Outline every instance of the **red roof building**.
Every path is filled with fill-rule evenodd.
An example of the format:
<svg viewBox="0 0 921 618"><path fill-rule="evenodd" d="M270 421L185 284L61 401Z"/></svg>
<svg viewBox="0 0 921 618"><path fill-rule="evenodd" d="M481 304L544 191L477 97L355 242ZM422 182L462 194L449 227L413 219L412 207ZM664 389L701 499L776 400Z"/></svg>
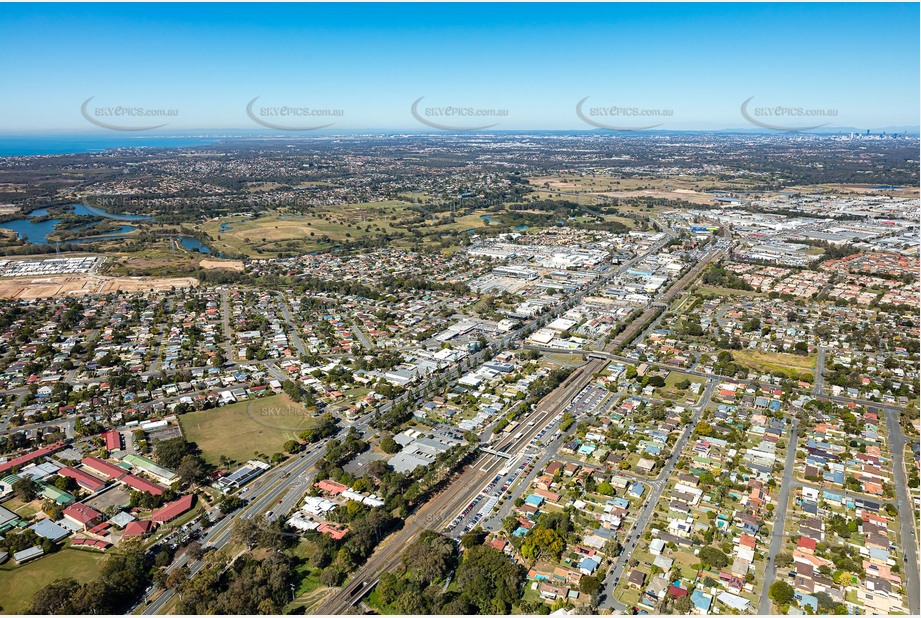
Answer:
<svg viewBox="0 0 921 618"><path fill-rule="evenodd" d="M318 526L317 531L321 533L326 534L335 540L341 540L348 532L348 528L328 523L323 523Z"/></svg>
<svg viewBox="0 0 921 618"><path fill-rule="evenodd" d="M77 546L86 547L103 551L112 546L107 541L84 538L76 538L71 541L71 546Z"/></svg>
<svg viewBox="0 0 921 618"><path fill-rule="evenodd" d="M494 538L489 544L489 546L498 551L504 551L508 543L506 540L499 538Z"/></svg>
<svg viewBox="0 0 921 618"><path fill-rule="evenodd" d="M167 504L163 507L152 514L150 520L163 523L168 522L185 513L191 509L194 504L195 496L192 494L182 496L176 500Z"/></svg>
<svg viewBox="0 0 921 618"><path fill-rule="evenodd" d="M68 506L62 511L62 515L67 519L71 521L85 529L91 528L101 521L102 514L93 508L87 505L79 503L75 503Z"/></svg>
<svg viewBox="0 0 921 618"><path fill-rule="evenodd" d="M797 548L810 554L812 554L815 552L817 545L817 541L814 539L802 536L801 536L797 544Z"/></svg>
<svg viewBox="0 0 921 618"><path fill-rule="evenodd" d="M151 533L155 529L156 525L154 522L147 520L136 520L126 524L124 531L123 536L128 537L145 536Z"/></svg>
<svg viewBox="0 0 921 618"><path fill-rule="evenodd" d="M95 492L105 486L104 482L80 470L70 467L66 467L59 470L58 474L63 477L72 478L76 481L79 486L88 491Z"/></svg>
<svg viewBox="0 0 921 618"><path fill-rule="evenodd" d="M12 459L4 463L0 463L0 476L8 471L24 465L62 449L64 446L64 442L56 442L56 443L40 448Z"/></svg>
<svg viewBox="0 0 921 618"><path fill-rule="evenodd" d="M81 463L92 471L104 476L108 479L117 479L126 474L126 470L114 464L96 457L89 456L83 459Z"/></svg>
<svg viewBox="0 0 921 618"><path fill-rule="evenodd" d="M746 534L740 535L739 544L752 549L756 549L757 545L757 541L754 536Z"/></svg>
<svg viewBox="0 0 921 618"><path fill-rule="evenodd" d="M348 489L348 486L329 480L322 480L315 484L319 489L328 494L333 496L338 495Z"/></svg>
<svg viewBox="0 0 921 618"><path fill-rule="evenodd" d="M102 436L104 439L106 444L106 448L108 451L119 450L122 448L121 434L117 430L113 429L103 433Z"/></svg>
<svg viewBox="0 0 921 618"><path fill-rule="evenodd" d="M730 573L721 573L720 578L724 586L737 591L741 591L745 585L745 580L737 575Z"/></svg>
<svg viewBox="0 0 921 618"><path fill-rule="evenodd" d="M108 479L116 479L121 481L131 488L157 496L163 493L163 488L156 484L147 480L128 473L126 470L114 464L96 457L85 457L82 461L83 465L92 471L104 476Z"/></svg>
<svg viewBox="0 0 921 618"><path fill-rule="evenodd" d="M127 474L120 480L130 487L139 491L145 492L155 496L161 495L164 491L163 488L156 484L131 474Z"/></svg>
<svg viewBox="0 0 921 618"><path fill-rule="evenodd" d="M98 524L89 530L89 533L98 536L106 536L109 534L108 530L111 524L107 521Z"/></svg>

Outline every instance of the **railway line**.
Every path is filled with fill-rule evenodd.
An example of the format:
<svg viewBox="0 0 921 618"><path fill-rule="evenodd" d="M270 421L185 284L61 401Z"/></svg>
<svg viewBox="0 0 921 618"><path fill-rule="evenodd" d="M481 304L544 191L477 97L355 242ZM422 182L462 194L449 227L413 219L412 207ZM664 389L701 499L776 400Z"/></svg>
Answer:
<svg viewBox="0 0 921 618"><path fill-rule="evenodd" d="M406 521L406 525L387 539L344 587L334 593L323 605L323 611L332 614L342 613L354 605L374 587L381 573L394 569L399 565L401 552L425 530L441 531L447 522L471 502L482 489L508 461L505 457L493 454L483 454ZM521 418L526 427L522 432L502 439L492 449L496 451L517 454L525 448L543 428L547 426L592 379L608 361L600 358L592 359L574 372L561 384L538 403L533 411Z"/></svg>
<svg viewBox="0 0 921 618"><path fill-rule="evenodd" d="M661 296L657 299L655 303L649 306L640 317L633 321L626 329L616 336L612 342L606 347L610 350L617 350L634 340L651 321L659 311L666 310L669 302L695 280L711 262L723 256L725 251L721 249L715 249L709 253Z"/></svg>

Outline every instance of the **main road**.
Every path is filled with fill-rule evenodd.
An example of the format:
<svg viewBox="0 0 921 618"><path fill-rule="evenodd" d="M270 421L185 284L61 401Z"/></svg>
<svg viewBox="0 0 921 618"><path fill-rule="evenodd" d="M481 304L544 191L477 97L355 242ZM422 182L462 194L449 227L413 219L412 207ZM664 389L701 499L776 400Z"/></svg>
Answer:
<svg viewBox="0 0 921 618"><path fill-rule="evenodd" d="M226 546L230 540L234 524L238 517L249 518L259 516L273 505L304 475L308 472L323 455L325 451L321 443L313 446L310 451L301 456L291 459L266 473L253 482L249 491L249 501L246 506L227 516L215 525L202 536L201 541L204 547L214 547L217 551ZM143 609L142 613L148 615L160 613L175 595L174 589L166 589L153 601ZM167 568L167 574L188 564L191 575L198 573L206 564L203 560L190 560L187 553L184 553ZM159 590L155 587L143 600L154 595Z"/></svg>
<svg viewBox="0 0 921 618"><path fill-rule="evenodd" d="M232 514L209 531L203 538L204 543L219 549L225 546L229 540L233 522L238 517L250 517L263 513L282 498L282 505L277 510L281 514L286 503L282 497L299 475L307 472L322 455L323 449L317 448L309 456L293 459L270 471L255 483L261 484L261 491L250 490L249 497L251 501L245 508ZM409 522L433 522L433 513L446 514L461 509L469 496L469 488L499 469L507 460L497 455L488 455L480 458L466 476L462 476L462 484L468 491L454 495L442 491L441 498L427 502L397 535L411 531L415 535ZM596 359L578 370L562 385L543 400L530 415L541 413L542 424L535 422L535 427L519 440L507 441L497 446L499 450L510 447L521 450L536 433L551 420L553 415L546 411L547 400L555 407L561 399L560 391L569 392L566 385L579 384L579 390L606 361ZM145 614L155 614L162 610L174 595L174 590L168 589L143 610ZM486 353L521 336L520 332L514 331L489 347L473 355L471 362L475 364L483 360ZM418 391L416 389L404 393L392 402L385 404L377 411L386 411L396 402L414 400ZM383 561L389 567L395 556L375 559L376 553L361 572L373 569ZM188 559L184 554L168 568L169 572L187 563ZM405 542L388 541L387 546L397 548L395 555L396 561ZM457 366L439 377L451 378L461 375ZM194 561L189 569L193 575L203 567L203 561ZM357 425L363 430L367 428L370 415L366 415ZM586 371L588 380L573 379ZM551 315L561 310L557 308Z"/></svg>
<svg viewBox="0 0 921 618"><path fill-rule="evenodd" d="M496 473L508 459L491 453L481 457L443 491L426 503L408 520L404 528L387 539L344 589L338 592L332 600L337 611L343 611L361 598L355 595L373 578L366 590L370 588L383 570L391 568L398 562L401 551L424 528L442 529L444 523L478 494L484 481ZM322 448L318 448L311 455L290 460L268 472L253 485L249 495L251 502L241 510L227 517L203 536L204 544L220 549L229 542L233 524L237 517L251 517L263 513L291 488L292 479L307 472L322 455ZM520 452L585 385L606 362L596 358L572 374L569 379L542 400L521 422L536 419L532 429L524 431L519 439L507 438L495 447L497 451ZM668 240L663 240L604 276L543 316L530 321L538 326L566 310L634 263L659 250ZM437 378L457 378L461 372L458 365L379 407L376 412L386 412L396 403L415 400L426 386ZM526 329L522 328L503 337L473 355L468 362L471 367L485 360L486 353L492 353L524 336ZM230 326L230 309L227 287L221 289L222 317L229 360L233 359ZM144 614L156 614L167 606L175 592L168 588L143 610ZM172 571L188 563L188 557L184 554L166 569ZM191 562L190 571L195 575L205 564L199 560ZM282 314L290 326L292 318L282 300ZM149 598L155 590L141 600Z"/></svg>

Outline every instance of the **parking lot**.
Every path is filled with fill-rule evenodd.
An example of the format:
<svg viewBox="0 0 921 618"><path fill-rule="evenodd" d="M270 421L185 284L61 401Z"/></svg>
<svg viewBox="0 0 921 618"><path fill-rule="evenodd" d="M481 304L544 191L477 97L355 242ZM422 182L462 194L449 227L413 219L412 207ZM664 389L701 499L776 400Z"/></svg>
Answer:
<svg viewBox="0 0 921 618"><path fill-rule="evenodd" d="M444 530L459 535L470 531L482 521L488 519L501 500L512 498L508 493L519 479L528 475L531 471L535 462L543 452L541 444L552 442L562 434L557 428L562 417L561 413L556 416L532 438L524 450L519 461L510 460L509 465L493 478L481 491L451 522Z"/></svg>
<svg viewBox="0 0 921 618"><path fill-rule="evenodd" d="M110 507L121 508L127 506L130 502L130 493L124 485L119 484L104 492L86 501L86 504L101 512L106 512Z"/></svg>
<svg viewBox="0 0 921 618"><path fill-rule="evenodd" d="M610 392L599 386L592 384L587 386L579 393L574 397L567 410L577 417L583 415L591 413L609 398L613 399Z"/></svg>

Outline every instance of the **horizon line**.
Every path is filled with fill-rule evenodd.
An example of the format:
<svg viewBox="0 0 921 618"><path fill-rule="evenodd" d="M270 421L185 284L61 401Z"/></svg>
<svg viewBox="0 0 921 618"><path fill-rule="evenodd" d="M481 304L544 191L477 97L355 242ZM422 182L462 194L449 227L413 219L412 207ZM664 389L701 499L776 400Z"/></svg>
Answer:
<svg viewBox="0 0 921 618"><path fill-rule="evenodd" d="M428 128L361 128L333 130L328 128L309 130L279 130L274 133L261 132L257 129L235 127L213 128L186 128L171 130L149 130L141 131L77 129L73 128L59 129L11 130L0 129L0 136L51 137L66 135L95 136L118 136L140 138L147 136L166 137L182 137L194 133L238 132L254 132L251 137L292 138L309 137L313 135L333 136L343 134L365 133L372 134L391 133L433 135L487 135L501 133L559 133L612 134L677 133L752 133L770 135L801 134L818 135L840 133L887 132L907 133L916 132L921 133L921 125L889 125L872 127L830 127L795 129L770 129L758 127L619 129L593 128L516 128L460 129L448 130Z"/></svg>

